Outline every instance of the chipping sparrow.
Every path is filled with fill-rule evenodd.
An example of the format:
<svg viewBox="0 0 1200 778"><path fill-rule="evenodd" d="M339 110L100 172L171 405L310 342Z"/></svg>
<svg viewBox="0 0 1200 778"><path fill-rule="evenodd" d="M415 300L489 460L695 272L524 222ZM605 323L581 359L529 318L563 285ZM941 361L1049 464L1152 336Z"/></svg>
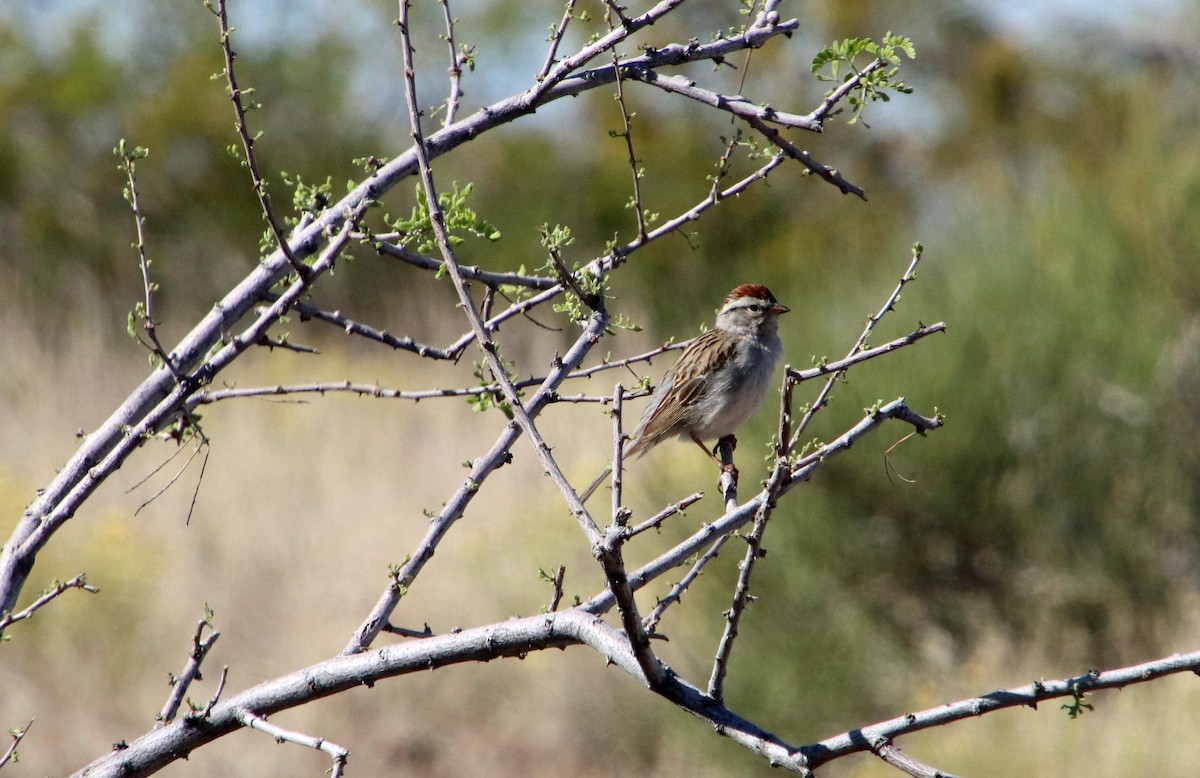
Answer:
<svg viewBox="0 0 1200 778"><path fill-rule="evenodd" d="M715 326L689 344L673 367L663 376L623 453L627 456L641 455L669 437L689 438L715 459L703 441L731 436L761 405L782 352L782 344L778 335L777 317L791 309L780 304L764 285L742 284L731 291L716 318ZM585 501L612 470L605 470L580 497Z"/></svg>
<svg viewBox="0 0 1200 778"><path fill-rule="evenodd" d="M703 441L731 435L746 422L762 403L782 351L782 344L778 335L777 317L790 309L780 304L766 287L758 284L742 284L731 291L716 318L715 326L687 346L677 362L666 374L654 392L625 451L625 455L641 455L664 440L672 437L689 438L712 456Z"/></svg>

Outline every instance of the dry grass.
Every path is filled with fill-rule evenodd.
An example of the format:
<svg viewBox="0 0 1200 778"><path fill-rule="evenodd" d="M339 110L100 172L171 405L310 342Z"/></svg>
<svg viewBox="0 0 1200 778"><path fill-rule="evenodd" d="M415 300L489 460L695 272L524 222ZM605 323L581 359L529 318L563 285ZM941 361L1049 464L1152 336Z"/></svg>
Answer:
<svg viewBox="0 0 1200 778"><path fill-rule="evenodd" d="M195 622L209 603L222 634L192 699L210 695L222 663L230 666L229 686L233 691L337 653L382 589L388 563L401 561L426 529L422 508L437 508L464 475L459 464L489 446L504 420L497 412L479 418L461 401L405 403L328 396L305 405L239 400L203 412L214 449L192 523L183 524L197 469L136 517L132 512L157 486L125 491L171 452L168 443L150 445L94 497L38 560L26 598L51 580L86 571L102 594L69 593L30 622L11 630L12 641L0 647L0 724L7 728L37 719L12 775L64 774L149 728L167 693L167 675L183 666ZM766 767L639 690L634 682L583 648L478 666L466 666L398 679L274 717L277 722L349 746L352 774L489 775L723 775L731 769L768 772ZM1200 705L1190 679L1179 678L1096 698L1098 710L1075 722L1056 709L1012 711L905 739L903 748L946 769L969 775L1143 774L1193 776ZM445 630L536 612L550 597L536 570L568 565L567 596L592 594L602 585L580 535L525 449L451 535L396 616L405 625ZM5 324L0 382L0 505L4 535L28 498L73 451L75 429L96 427L146 369L143 355L107 342L91 327L47 337L13 319ZM912 688L911 708L1081 668L1056 667L1053 646L1017 650L997 636L947 677L930 678ZM410 387L430 385L441 376L413 372L414 360L369 351L346 357L342 341L331 340L322 358L258 354L240 384L348 377ZM329 766L323 756L252 733L238 733L167 769L175 775L319 774ZM581 482L598 470L607 451L608 421L593 405L547 419L545 431ZM711 635L690 655L687 640L713 624L693 611L676 614L679 662L705 661ZM895 775L867 756L828 769L828 775ZM708 476L702 464L683 459L680 495ZM574 459L566 446L594 435L596 453ZM649 506L634 474L632 500ZM707 514L697 509L683 521L691 527Z"/></svg>

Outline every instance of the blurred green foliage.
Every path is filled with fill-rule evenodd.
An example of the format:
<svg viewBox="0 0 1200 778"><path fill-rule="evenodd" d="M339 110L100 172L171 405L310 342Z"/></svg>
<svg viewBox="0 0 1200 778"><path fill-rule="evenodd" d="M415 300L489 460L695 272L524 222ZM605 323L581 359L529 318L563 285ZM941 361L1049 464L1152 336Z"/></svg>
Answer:
<svg viewBox="0 0 1200 778"><path fill-rule="evenodd" d="M807 71L813 52L833 39L903 30L920 52L903 73L917 95L867 107L871 128L841 126L804 144L869 192L863 204L790 169L650 250L614 279L615 308L646 310L661 337L692 335L733 283L761 280L792 308L783 333L792 364L841 356L902 272L914 239L926 245L926 259L900 305L873 339L877 343L935 319L949 322L949 333L852 372L812 434L832 438L877 399L905 395L921 412L946 412L947 428L896 447L890 462L911 484L887 475L882 453L904 432L892 429L833 463L776 514L754 582L762 595L743 626L743 663L779 656L769 678L733 671L729 698L752 719L761 715L779 730L823 735L895 706L903 684L877 676L954 656L989 621L1015 636L1061 642L1063 663L1076 669L1137 658L1158 649L1158 628L1178 618L1177 596L1195 590L1200 562L1200 261L1200 100L1195 53L1175 44L1197 28L1195 13L1178 12L1172 37L1152 42L1116 28L1071 28L1042 40L1007 33L987 15L858 2L823 4L806 23L804 41L755 52L742 91L790 110L809 111L827 88ZM152 151L139 165L139 182L164 312L177 328L210 303L255 263L263 225L247 177L223 149L236 139L223 85L208 78L221 67L214 34L200 12L171 19L189 30L151 70L101 47L105 24L80 18L53 53L36 50L15 26L0 28L5 69L0 84L0 265L10 285L8 300L49 321L77 294L103 296L112 305L114 339L140 291L130 217L109 149L122 137ZM473 185L472 208L504 241L464 243L464 262L505 269L542 264L537 226L560 223L572 230L567 265L598 255L609 240L634 234L625 146L607 135L621 123L612 95L596 91L472 143L470 153L440 162L439 176ZM278 192L283 169L314 181L360 179L353 158L393 155L406 144L394 121L370 105L350 104L348 84L364 77L347 41L330 37L299 48L278 40L240 47L239 67L265 108L251 117L267 130L259 148ZM701 200L732 127L720 115L629 86L634 141L646 169L642 192L648 208L669 217ZM357 262L320 301L370 319L395 303L396 270L361 248ZM496 5L462 12L460 40L480 47L476 73L466 75L466 90L530 31ZM767 412L743 435L742 462L755 462L774 422ZM694 601L713 614L724 606L725 589L709 584ZM477 87L482 96L524 83L523 74L505 73ZM401 186L387 200L393 214L413 210L412 188ZM652 340L623 334L612 349L632 354ZM738 20L709 2L713 30ZM796 689L822 706L795 705Z"/></svg>

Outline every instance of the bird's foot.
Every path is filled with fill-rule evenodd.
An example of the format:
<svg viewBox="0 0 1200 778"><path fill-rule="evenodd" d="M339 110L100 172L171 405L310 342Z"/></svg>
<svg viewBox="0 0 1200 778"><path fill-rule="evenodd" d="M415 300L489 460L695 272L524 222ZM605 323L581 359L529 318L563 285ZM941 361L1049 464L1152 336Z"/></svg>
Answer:
<svg viewBox="0 0 1200 778"><path fill-rule="evenodd" d="M723 446L728 445L728 449L730 454L736 449L737 441L736 437L732 433L719 439L711 451L714 456L719 456Z"/></svg>

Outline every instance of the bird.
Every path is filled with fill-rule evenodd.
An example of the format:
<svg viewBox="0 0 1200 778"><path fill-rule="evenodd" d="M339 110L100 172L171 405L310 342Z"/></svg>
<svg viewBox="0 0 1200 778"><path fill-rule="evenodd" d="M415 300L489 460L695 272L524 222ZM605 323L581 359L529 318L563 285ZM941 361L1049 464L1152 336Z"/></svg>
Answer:
<svg viewBox="0 0 1200 778"><path fill-rule="evenodd" d="M673 438L691 439L709 456L717 460L704 441L732 436L761 406L784 348L778 333L778 317L791 309L780 303L765 285L747 282L736 287L729 293L716 317L714 326L690 343L656 388L633 434L623 449L623 455L640 457L663 441ZM605 471L581 497L585 500L609 473Z"/></svg>

